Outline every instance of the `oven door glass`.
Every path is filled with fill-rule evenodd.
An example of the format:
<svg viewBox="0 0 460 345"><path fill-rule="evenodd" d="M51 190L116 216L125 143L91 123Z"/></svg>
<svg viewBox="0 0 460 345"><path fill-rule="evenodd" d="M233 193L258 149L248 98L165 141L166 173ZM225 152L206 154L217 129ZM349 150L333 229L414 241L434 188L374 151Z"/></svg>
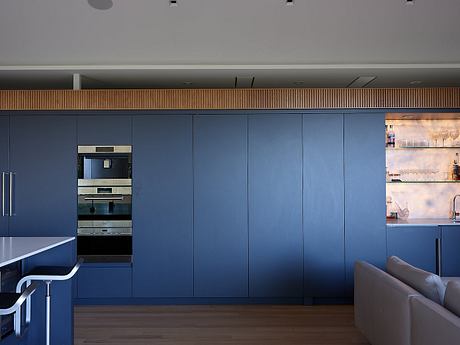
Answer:
<svg viewBox="0 0 460 345"><path fill-rule="evenodd" d="M132 200L131 195L124 195L110 194L106 195L102 194L94 194L90 195L78 195L78 220L81 221L85 220L96 221L119 220L132 220Z"/></svg>
<svg viewBox="0 0 460 345"><path fill-rule="evenodd" d="M78 179L131 179L131 169L132 165L130 153L105 155L90 153L78 154Z"/></svg>

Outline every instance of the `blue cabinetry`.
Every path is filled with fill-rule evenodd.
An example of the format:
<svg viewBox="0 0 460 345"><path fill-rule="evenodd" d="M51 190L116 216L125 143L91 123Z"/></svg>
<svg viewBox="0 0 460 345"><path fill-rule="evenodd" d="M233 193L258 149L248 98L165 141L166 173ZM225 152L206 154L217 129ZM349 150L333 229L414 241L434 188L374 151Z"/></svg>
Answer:
<svg viewBox="0 0 460 345"><path fill-rule="evenodd" d="M130 265L122 264L86 264L79 269L77 280L77 294L78 298L124 298L132 296L132 271Z"/></svg>
<svg viewBox="0 0 460 345"><path fill-rule="evenodd" d="M195 116L194 123L194 295L198 297L248 297L248 233L247 192L247 116L235 115L207 116Z"/></svg>
<svg viewBox="0 0 460 345"><path fill-rule="evenodd" d="M77 227L76 168L76 119L72 116L18 115L13 115L10 119L10 171L15 173L14 178L13 209L16 216L10 217L10 236L75 236Z"/></svg>
<svg viewBox="0 0 460 345"><path fill-rule="evenodd" d="M352 296L354 275L353 267L356 260L365 260L380 267L384 265L386 252L385 185L385 151L384 128L385 113L360 113L356 114L344 114L344 157L345 187L345 249L346 271L346 292L348 296Z"/></svg>
<svg viewBox="0 0 460 345"><path fill-rule="evenodd" d="M452 225L447 226L442 226L442 230L441 253L442 253L441 260L441 264L442 268L441 272L442 276L451 276L460 277L460 226Z"/></svg>
<svg viewBox="0 0 460 345"><path fill-rule="evenodd" d="M334 298L344 297L345 292L344 251L344 206L343 139L343 114L305 114L303 120L303 189L304 265L305 297Z"/></svg>
<svg viewBox="0 0 460 345"><path fill-rule="evenodd" d="M301 115L277 114L275 115L253 115L249 117L248 139L249 147L248 168L249 198L249 297L303 297L303 244L302 221L302 119Z"/></svg>
<svg viewBox="0 0 460 345"><path fill-rule="evenodd" d="M132 141L132 116L113 115L86 115L78 116L78 145L130 145Z"/></svg>
<svg viewBox="0 0 460 345"><path fill-rule="evenodd" d="M2 203L2 198L7 198L8 191L7 186L8 181L6 173L8 173L9 169L8 159L9 147L9 116L0 115L0 236L8 236L8 218L6 215L7 209L7 205Z"/></svg>
<svg viewBox="0 0 460 345"><path fill-rule="evenodd" d="M387 256L395 255L412 265L430 272L436 273L436 265L437 241L440 237L440 228L437 226L389 226L387 229Z"/></svg>
<svg viewBox="0 0 460 345"><path fill-rule="evenodd" d="M133 296L138 297L188 297L193 295L193 178L192 155L192 117L187 115L135 116L133 120L133 287Z"/></svg>

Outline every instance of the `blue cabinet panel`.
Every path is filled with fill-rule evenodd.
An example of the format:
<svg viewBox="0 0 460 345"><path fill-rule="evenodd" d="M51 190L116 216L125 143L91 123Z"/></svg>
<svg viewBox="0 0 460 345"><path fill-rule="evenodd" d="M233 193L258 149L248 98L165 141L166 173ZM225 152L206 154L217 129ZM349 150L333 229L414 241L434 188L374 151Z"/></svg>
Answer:
<svg viewBox="0 0 460 345"><path fill-rule="evenodd" d="M90 265L81 266L77 276L77 294L78 298L115 298L132 297L132 271L131 267L110 267L110 264L106 267L99 266L93 267Z"/></svg>
<svg viewBox="0 0 460 345"><path fill-rule="evenodd" d="M345 292L344 251L344 190L343 157L343 114L309 114L304 116L303 123L303 205L304 227L304 284L306 297L344 297Z"/></svg>
<svg viewBox="0 0 460 345"><path fill-rule="evenodd" d="M441 254L442 252L441 261L442 268L441 272L442 276L453 277L451 276L460 277L460 226L443 226L442 229Z"/></svg>
<svg viewBox="0 0 460 345"><path fill-rule="evenodd" d="M248 238L247 187L247 116L223 116L196 116L194 120L194 295L200 297L248 297Z"/></svg>
<svg viewBox="0 0 460 345"><path fill-rule="evenodd" d="M77 155L76 140L76 119L72 116L64 116L19 115L10 117L10 170L15 173L14 186L14 211L16 215L10 218L10 236L75 236L77 227L77 207L76 186L77 182L76 159Z"/></svg>
<svg viewBox="0 0 460 345"><path fill-rule="evenodd" d="M427 271L436 273L436 239L440 238L439 226L408 226L394 227L392 226L387 228L387 256L397 256L412 265Z"/></svg>
<svg viewBox="0 0 460 345"><path fill-rule="evenodd" d="M385 155L384 126L385 114L381 113L346 114L344 124L345 194L345 246L347 295L352 296L354 276L353 268L356 260L365 260L380 267L384 266L386 253L385 184Z"/></svg>
<svg viewBox="0 0 460 345"><path fill-rule="evenodd" d="M249 297L303 297L303 242L302 219L302 119L301 115L291 115L255 115L249 117L249 181Z"/></svg>
<svg viewBox="0 0 460 345"><path fill-rule="evenodd" d="M79 116L77 120L78 124L78 145L130 145L132 142L132 120L131 116L105 115L85 115L83 116Z"/></svg>
<svg viewBox="0 0 460 345"><path fill-rule="evenodd" d="M0 236L8 236L8 218L6 215L7 209L7 205L2 203L2 198L5 198L5 203L7 198L8 193L8 189L7 187L8 181L6 173L9 171L8 157L9 149L9 116L0 116ZM5 173L4 177L2 178L2 173ZM2 180L4 178L4 184ZM3 215L5 212L5 216Z"/></svg>
<svg viewBox="0 0 460 345"><path fill-rule="evenodd" d="M187 115L173 115L169 116L135 116L133 120L133 251L133 296L138 297L187 297L193 295L193 178L192 155L192 117Z"/></svg>

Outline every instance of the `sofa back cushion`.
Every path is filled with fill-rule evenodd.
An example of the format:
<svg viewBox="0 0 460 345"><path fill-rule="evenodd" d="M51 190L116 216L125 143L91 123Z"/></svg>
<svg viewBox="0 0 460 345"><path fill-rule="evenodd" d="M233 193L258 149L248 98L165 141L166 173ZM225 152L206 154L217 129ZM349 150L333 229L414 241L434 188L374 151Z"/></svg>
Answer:
<svg viewBox="0 0 460 345"><path fill-rule="evenodd" d="M460 282L456 281L449 281L447 284L446 292L445 293L444 306L453 313L460 317Z"/></svg>
<svg viewBox="0 0 460 345"><path fill-rule="evenodd" d="M420 292L420 293L434 302L442 305L444 301L445 290L446 288L440 277L435 274L422 270L411 265L395 256L392 256L387 259L387 272L396 278Z"/></svg>

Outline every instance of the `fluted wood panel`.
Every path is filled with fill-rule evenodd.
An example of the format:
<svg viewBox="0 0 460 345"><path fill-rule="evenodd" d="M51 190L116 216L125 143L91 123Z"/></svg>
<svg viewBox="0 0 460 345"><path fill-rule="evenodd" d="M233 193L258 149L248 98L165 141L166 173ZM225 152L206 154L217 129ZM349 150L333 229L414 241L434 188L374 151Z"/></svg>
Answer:
<svg viewBox="0 0 460 345"><path fill-rule="evenodd" d="M92 109L96 110L119 109L327 109L350 108L426 108L447 109L460 108L460 88L372 89L297 89L150 89L70 90L6 90L0 91L0 110L67 110Z"/></svg>

